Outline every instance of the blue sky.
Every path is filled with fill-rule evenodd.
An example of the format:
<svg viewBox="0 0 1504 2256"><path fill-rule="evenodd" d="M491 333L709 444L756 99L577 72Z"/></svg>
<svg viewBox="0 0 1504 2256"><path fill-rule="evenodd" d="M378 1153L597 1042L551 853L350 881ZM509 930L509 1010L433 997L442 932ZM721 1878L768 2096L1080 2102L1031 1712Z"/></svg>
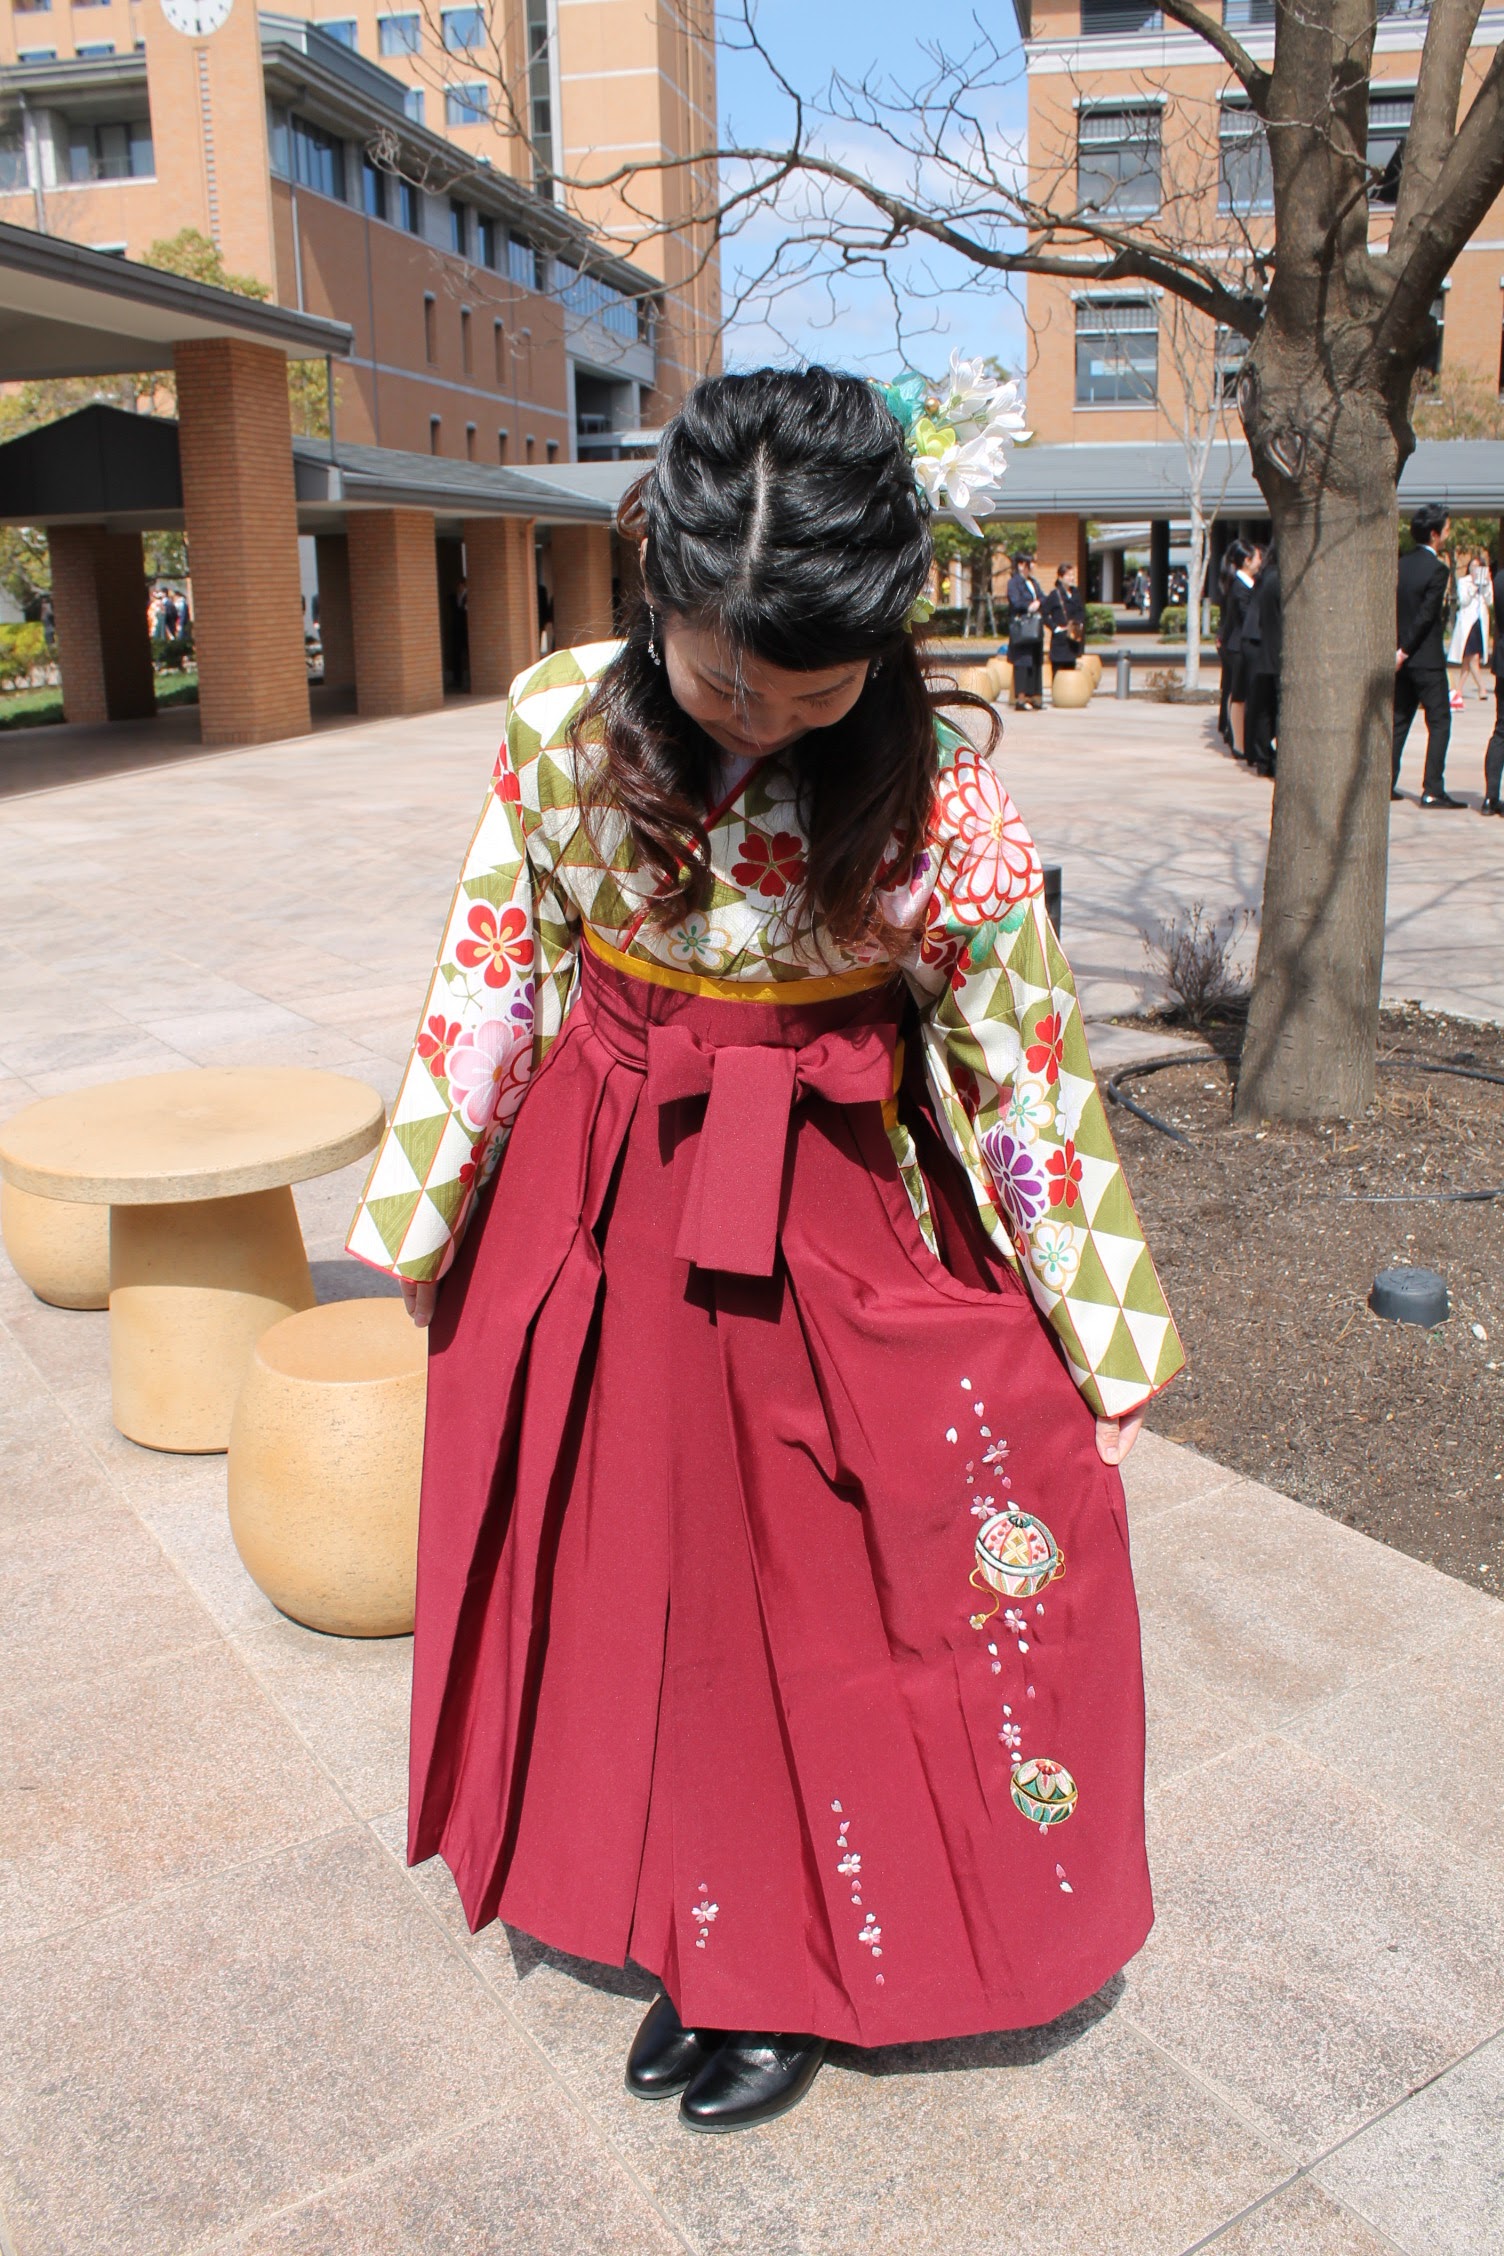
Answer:
<svg viewBox="0 0 1504 2256"><path fill-rule="evenodd" d="M801 358L827 361L871 374L891 374L904 362L932 372L943 367L953 346L972 354L995 354L1016 372L1024 365L1021 283L1009 294L980 286L957 261L911 256L890 269L903 297L908 346L901 350L891 297L877 280L843 274L803 282L765 316L751 308L732 314L725 347L728 368ZM889 0L760 0L758 30L777 64L807 97L818 97L834 70L853 78L875 70L905 90L920 85L929 68L922 45L927 27L939 24L955 44L968 38L967 18ZM722 131L741 145L782 146L787 136L789 105L760 62L724 44L718 61ZM724 267L728 308L738 292L738 276L786 230L770 217L759 219L746 242L729 245ZM994 98L989 110L1000 136L1022 135L1025 103L1021 72L1016 83ZM875 145L844 125L825 125L823 137L848 160L880 162ZM994 0L986 18L993 35L1017 54L1018 44L1009 0ZM723 42L735 36L730 10L722 18Z"/></svg>

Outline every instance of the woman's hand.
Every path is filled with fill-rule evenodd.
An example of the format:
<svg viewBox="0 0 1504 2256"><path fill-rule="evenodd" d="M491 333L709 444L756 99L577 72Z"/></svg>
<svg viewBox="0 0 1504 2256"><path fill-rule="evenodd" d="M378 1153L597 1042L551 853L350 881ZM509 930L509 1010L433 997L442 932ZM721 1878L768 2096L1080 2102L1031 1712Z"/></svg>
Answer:
<svg viewBox="0 0 1504 2256"><path fill-rule="evenodd" d="M1098 1418L1096 1422L1096 1446L1100 1461L1110 1466L1120 1466L1126 1459L1135 1444L1144 1422L1144 1412L1139 1410L1122 1419Z"/></svg>
<svg viewBox="0 0 1504 2256"><path fill-rule="evenodd" d="M432 1320L436 1301L437 1285L433 1281L399 1280L406 1313L418 1328L427 1328ZM1099 1421L1099 1436L1102 1427Z"/></svg>

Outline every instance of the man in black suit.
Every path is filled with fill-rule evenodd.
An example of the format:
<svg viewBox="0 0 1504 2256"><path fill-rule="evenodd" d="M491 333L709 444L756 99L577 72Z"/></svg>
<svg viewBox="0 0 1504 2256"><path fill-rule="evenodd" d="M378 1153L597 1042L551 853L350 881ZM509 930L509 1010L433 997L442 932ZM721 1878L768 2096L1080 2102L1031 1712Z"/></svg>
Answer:
<svg viewBox="0 0 1504 2256"><path fill-rule="evenodd" d="M1420 803L1425 808L1458 809L1466 803L1447 794L1443 775L1450 733L1450 687L1441 626L1450 571L1437 552L1450 530L1448 513L1440 505L1424 505L1410 519L1414 547L1399 560L1397 591L1397 637L1391 798L1399 798L1398 781L1406 737L1418 706L1426 710L1427 750Z"/></svg>
<svg viewBox="0 0 1504 2256"><path fill-rule="evenodd" d="M1496 720L1485 754L1484 798L1480 811L1483 815L1504 816L1504 657L1501 653L1501 639L1496 628L1493 647L1492 663L1496 684ZM1493 574L1494 620L1499 620L1498 604L1504 597L1504 566Z"/></svg>

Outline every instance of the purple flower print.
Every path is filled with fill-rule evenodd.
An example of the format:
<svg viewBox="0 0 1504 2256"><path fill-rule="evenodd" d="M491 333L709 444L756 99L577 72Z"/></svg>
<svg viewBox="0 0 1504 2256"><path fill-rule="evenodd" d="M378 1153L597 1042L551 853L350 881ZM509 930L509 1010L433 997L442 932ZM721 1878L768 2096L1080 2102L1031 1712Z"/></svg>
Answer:
<svg viewBox="0 0 1504 2256"><path fill-rule="evenodd" d="M981 1137L981 1149L1008 1216L1020 1233L1026 1233L1046 1206L1045 1178L1026 1147L1002 1127L993 1127Z"/></svg>

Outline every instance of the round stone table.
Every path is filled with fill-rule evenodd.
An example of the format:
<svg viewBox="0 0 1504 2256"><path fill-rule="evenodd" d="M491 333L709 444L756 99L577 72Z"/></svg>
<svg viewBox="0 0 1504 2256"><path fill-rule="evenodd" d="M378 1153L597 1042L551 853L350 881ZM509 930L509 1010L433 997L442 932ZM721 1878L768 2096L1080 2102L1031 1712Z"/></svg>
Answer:
<svg viewBox="0 0 1504 2256"><path fill-rule="evenodd" d="M374 1090L341 1074L297 1068L207 1068L152 1075L95 1086L40 1101L0 1125L0 1170L8 1184L43 1197L109 1205L111 1374L114 1422L122 1433L148 1447L179 1452L217 1452L227 1449L234 1406L255 1343L268 1326L316 1301L290 1185L341 1168L373 1149L383 1129L384 1105Z"/></svg>

